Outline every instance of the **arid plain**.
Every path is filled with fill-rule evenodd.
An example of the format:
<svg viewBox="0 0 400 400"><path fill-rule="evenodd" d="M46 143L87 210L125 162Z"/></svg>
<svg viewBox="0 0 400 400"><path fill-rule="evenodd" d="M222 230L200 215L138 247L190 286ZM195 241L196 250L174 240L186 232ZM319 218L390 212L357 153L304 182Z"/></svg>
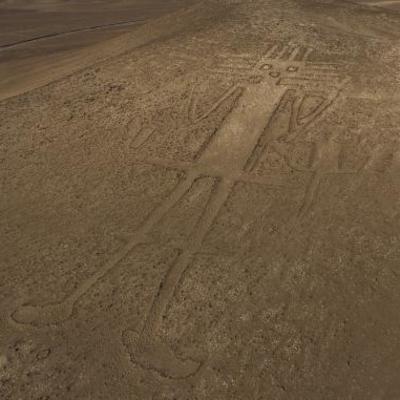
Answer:
<svg viewBox="0 0 400 400"><path fill-rule="evenodd" d="M394 1L276 0L247 0L72 2L13 0L0 3L0 400L35 400L398 400L400 396L400 81L400 6Z"/></svg>

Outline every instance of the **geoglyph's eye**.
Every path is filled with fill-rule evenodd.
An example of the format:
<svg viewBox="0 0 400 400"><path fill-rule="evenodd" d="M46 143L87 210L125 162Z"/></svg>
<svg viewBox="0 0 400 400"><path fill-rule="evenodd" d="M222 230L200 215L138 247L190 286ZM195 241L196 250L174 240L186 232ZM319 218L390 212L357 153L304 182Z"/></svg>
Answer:
<svg viewBox="0 0 400 400"><path fill-rule="evenodd" d="M287 71L290 72L296 72L298 71L298 67L296 66L288 66Z"/></svg>
<svg viewBox="0 0 400 400"><path fill-rule="evenodd" d="M271 64L264 64L259 68L262 70L266 71L270 71L269 74L270 77L274 78L278 78L280 76L280 72L273 69L273 65Z"/></svg>

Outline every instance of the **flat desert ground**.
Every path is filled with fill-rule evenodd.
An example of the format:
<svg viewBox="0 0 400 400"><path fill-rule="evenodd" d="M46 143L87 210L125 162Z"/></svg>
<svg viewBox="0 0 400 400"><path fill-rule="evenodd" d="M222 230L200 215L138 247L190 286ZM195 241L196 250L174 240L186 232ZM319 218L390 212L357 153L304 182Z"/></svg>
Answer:
<svg viewBox="0 0 400 400"><path fill-rule="evenodd" d="M400 398L400 9L397 1L285 0L99 1L2 0L0 4L0 400L396 400Z"/></svg>

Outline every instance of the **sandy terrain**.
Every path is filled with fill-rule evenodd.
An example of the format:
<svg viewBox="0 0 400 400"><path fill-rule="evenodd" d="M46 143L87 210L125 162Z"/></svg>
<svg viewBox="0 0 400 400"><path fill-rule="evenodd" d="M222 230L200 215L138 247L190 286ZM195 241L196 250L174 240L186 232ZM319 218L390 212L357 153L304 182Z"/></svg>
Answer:
<svg viewBox="0 0 400 400"><path fill-rule="evenodd" d="M400 10L400 1L398 0L355 0L355 2L366 6L379 8L383 8L390 11L395 11L399 12Z"/></svg>
<svg viewBox="0 0 400 400"><path fill-rule="evenodd" d="M206 0L176 4L143 17L145 24L123 27L123 32L100 30L90 40L83 31L60 49L65 39L53 36L55 52L47 39L4 48L0 84L0 400L78 399L147 400L396 400L400 399L400 289L400 13L384 6L327 0ZM36 30L34 21L31 28L10 34L3 44L56 32L50 24ZM37 2L39 12L63 13L64 3ZM29 2L3 2L2 8L29 12ZM70 13L81 13L79 2L69 4ZM61 28L78 29L79 23Z"/></svg>
<svg viewBox="0 0 400 400"><path fill-rule="evenodd" d="M103 1L87 0L83 1L39 0L14 0L0 2L0 100L9 97L14 96L56 80L102 60L116 55L139 44L133 43L126 46L121 44L124 40L112 40L151 20L173 11L187 7L197 2L194 0L177 0L171 1L149 0ZM146 40L154 40L154 34L149 34ZM165 33L164 27L159 33Z"/></svg>

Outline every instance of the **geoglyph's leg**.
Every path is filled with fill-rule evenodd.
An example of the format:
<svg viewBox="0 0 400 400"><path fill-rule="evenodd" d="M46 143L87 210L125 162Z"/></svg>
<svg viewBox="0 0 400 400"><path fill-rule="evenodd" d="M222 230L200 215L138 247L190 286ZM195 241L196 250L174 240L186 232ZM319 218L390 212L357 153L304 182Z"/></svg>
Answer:
<svg viewBox="0 0 400 400"><path fill-rule="evenodd" d="M195 255L199 250L206 235L229 196L234 183L228 180L223 179L217 182L208 202L205 207L203 214L181 253L177 257L162 281L151 308L140 333L129 329L123 333L123 342L133 362L144 368L156 371L163 376L176 379L188 377L196 373L202 362L186 359L182 359L177 357L170 348L157 337L160 323L167 307L183 274L192 262Z"/></svg>
<svg viewBox="0 0 400 400"><path fill-rule="evenodd" d="M98 270L91 276L80 284L75 291L62 301L58 303L43 305L34 305L26 304L17 309L11 316L15 322L24 324L41 325L48 325L61 323L69 318L73 312L73 308L77 300L104 276L116 266L123 258L139 244L146 241L146 235L161 219L185 194L189 190L197 176L194 172L188 172L187 176L180 182L163 203L159 206L149 215L144 223L125 246L117 252Z"/></svg>

